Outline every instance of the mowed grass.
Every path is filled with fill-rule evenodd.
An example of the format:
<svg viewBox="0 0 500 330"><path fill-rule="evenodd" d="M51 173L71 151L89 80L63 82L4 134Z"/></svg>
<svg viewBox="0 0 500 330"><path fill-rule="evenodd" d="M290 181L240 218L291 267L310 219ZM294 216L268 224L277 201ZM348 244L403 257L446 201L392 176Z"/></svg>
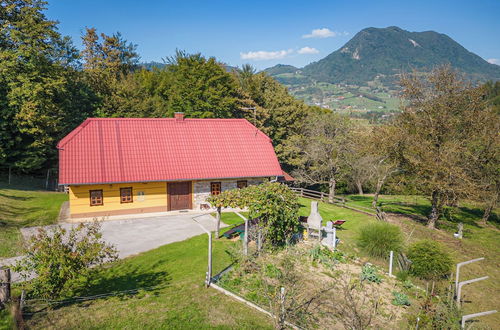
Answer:
<svg viewBox="0 0 500 330"><path fill-rule="evenodd" d="M156 290L142 290L137 294L98 299L74 304L35 314L28 322L30 328L74 329L94 329L98 328L127 329L172 329L217 328L221 329L244 328L248 329L263 328L272 328L271 320L266 316L215 290L204 286L205 273L207 269L207 235L201 235L187 240L166 245L154 250L107 265L90 285L81 288L78 294L82 296L147 287L162 287ZM213 267L215 273L225 268L230 262L226 249L235 242L224 239L214 241Z"/></svg>
<svg viewBox="0 0 500 330"><path fill-rule="evenodd" d="M5 183L0 183L0 258L16 256L22 251L22 244L21 235L19 229L25 227L54 224L57 220L58 214L62 203L68 199L67 194L62 193L34 190L26 190L14 189Z"/></svg>
<svg viewBox="0 0 500 330"><path fill-rule="evenodd" d="M79 289L78 295L83 296L148 287L161 287L155 290L142 290L138 293L71 304L37 313L26 321L31 328L135 328L272 328L271 320L264 315L212 289L206 289L203 284L207 263L207 235L201 235L188 240L167 245L154 250L107 265L90 284ZM498 231L495 226L481 227L466 223L466 234L463 240L454 239L451 232L444 230L429 230L421 223L414 220L418 209L425 210L424 199L417 198L414 206L409 198L403 204L396 198L394 208L405 208L399 213L408 213L403 216L391 216L391 221L401 227L409 243L424 238L436 239L446 245L457 262L484 256L486 260L462 268L462 280L488 275L491 279L472 284L464 288L464 312L471 313L494 309L498 309L500 280L498 251L500 253ZM340 250L362 255L356 245L356 239L362 226L376 220L371 216L334 205L320 202L319 209L324 221L343 219L347 221L337 233L341 240ZM230 258L226 252L235 242L223 238L214 241L214 274L230 264ZM478 319L477 325L493 328L500 323L500 317L496 314ZM232 226L244 222L234 213L222 212L222 221ZM300 198L300 215L309 215L311 199ZM387 206L394 197L382 196L384 210L389 213ZM370 198L350 201L365 206L370 206Z"/></svg>

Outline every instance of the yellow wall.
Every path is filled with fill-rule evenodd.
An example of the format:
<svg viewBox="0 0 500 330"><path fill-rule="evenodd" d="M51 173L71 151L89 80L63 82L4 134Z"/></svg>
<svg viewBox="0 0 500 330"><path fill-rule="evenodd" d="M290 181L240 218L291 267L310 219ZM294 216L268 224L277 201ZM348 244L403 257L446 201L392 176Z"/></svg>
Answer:
<svg viewBox="0 0 500 330"><path fill-rule="evenodd" d="M164 207L166 211L167 199L166 182L150 182L146 183L126 183L110 184L70 186L69 191L70 211L72 216L77 215L83 217L92 216L86 213L94 213L109 212L112 214L116 211L122 211L138 209L137 212L146 212L160 211L152 208L159 208ZM103 205L99 206L90 206L89 190L98 190L103 189ZM120 203L120 188L132 187L133 191L133 203ZM144 200L140 201L138 194L139 190L144 192ZM140 209L147 209L143 211Z"/></svg>

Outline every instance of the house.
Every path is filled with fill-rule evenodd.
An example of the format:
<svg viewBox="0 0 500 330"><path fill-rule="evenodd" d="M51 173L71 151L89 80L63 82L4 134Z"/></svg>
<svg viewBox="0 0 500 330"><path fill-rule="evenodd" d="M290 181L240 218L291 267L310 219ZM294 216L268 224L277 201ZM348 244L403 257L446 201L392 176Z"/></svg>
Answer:
<svg viewBox="0 0 500 330"><path fill-rule="evenodd" d="M156 212L192 209L199 210L208 206L205 201L210 194L218 194L222 191L261 183L267 180L282 179L283 173L269 138L245 119L198 119L184 118L183 113L176 113L174 118L89 118L59 142L59 184L68 187L71 218L80 218L137 213Z"/></svg>

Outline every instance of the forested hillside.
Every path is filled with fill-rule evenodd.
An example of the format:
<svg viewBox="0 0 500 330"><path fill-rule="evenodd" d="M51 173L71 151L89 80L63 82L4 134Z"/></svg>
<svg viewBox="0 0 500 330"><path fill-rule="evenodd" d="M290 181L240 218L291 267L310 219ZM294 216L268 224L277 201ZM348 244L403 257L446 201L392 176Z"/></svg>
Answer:
<svg viewBox="0 0 500 330"><path fill-rule="evenodd" d="M60 34L55 21L48 20L44 13L46 2L35 0L16 1L8 0L2 3L0 21L0 170L11 168L13 172L30 173L57 166L56 142L89 117L172 117L174 112L183 111L187 117L246 118L253 122L272 138L281 157L282 144L290 135L297 134L303 118L310 112L318 110L289 95L288 90L264 73L257 74L249 67L238 70L229 68L215 59L179 51L164 64L152 63L141 65L135 44L129 42L119 33L108 35L87 27L82 37L84 47L80 52L73 44L73 40Z"/></svg>
<svg viewBox="0 0 500 330"><path fill-rule="evenodd" d="M295 176L298 184L328 191L332 197L337 192L373 192L376 198L383 191L425 195L430 199L433 210L428 223L435 225L445 206L454 204L463 199L474 200L484 205L484 222L498 201L500 186L498 179L499 152L498 82L478 87L450 66L439 66L427 75L402 75L400 96L391 95L379 85L377 95L348 86L344 86L355 99L384 103L384 97L401 106L401 112L393 113L383 125L366 125L330 110L308 105L290 95L288 89L264 72L257 73L249 64L239 68L230 67L211 57L177 51L174 56L165 58L164 66L141 65L136 45L128 42L119 32L109 35L87 27L82 36L83 50L77 50L70 39L58 33L56 22L48 20L44 14L45 2L36 0L7 0L2 5L0 33L0 171L6 172L9 168L15 173L32 173L57 167L56 142L89 117L173 117L174 112L184 112L187 117L206 118L247 118L270 137L283 168ZM293 66L278 66L273 70L282 74L298 74ZM386 33L406 36L407 32L388 27ZM363 58L365 53L362 49L348 56ZM418 44L428 42L411 35ZM379 31L370 30L365 33L378 35ZM405 40L412 48L419 48L410 41ZM328 88L318 83L317 88Z"/></svg>

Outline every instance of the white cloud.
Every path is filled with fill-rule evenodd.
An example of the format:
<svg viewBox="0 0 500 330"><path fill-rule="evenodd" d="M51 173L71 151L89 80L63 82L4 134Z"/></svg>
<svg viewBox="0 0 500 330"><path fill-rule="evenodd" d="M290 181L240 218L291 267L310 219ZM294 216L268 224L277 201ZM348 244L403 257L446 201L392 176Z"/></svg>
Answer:
<svg viewBox="0 0 500 330"><path fill-rule="evenodd" d="M500 59L496 58L491 58L486 61L492 64L495 64L500 65Z"/></svg>
<svg viewBox="0 0 500 330"><path fill-rule="evenodd" d="M315 48L309 47L307 46L302 48L297 51L298 54L315 54L320 53L318 52L320 51Z"/></svg>
<svg viewBox="0 0 500 330"><path fill-rule="evenodd" d="M321 29L316 29L312 30L310 34L306 34L301 37L304 38L324 38L341 36L345 36L349 34L350 33L343 31L345 32L331 31L330 29L326 28L319 28Z"/></svg>
<svg viewBox="0 0 500 330"><path fill-rule="evenodd" d="M240 53L241 60L242 59L259 61L260 60L267 60L280 59L284 58L294 52L293 51L292 49L288 49L290 50L268 51L252 51L244 53Z"/></svg>

